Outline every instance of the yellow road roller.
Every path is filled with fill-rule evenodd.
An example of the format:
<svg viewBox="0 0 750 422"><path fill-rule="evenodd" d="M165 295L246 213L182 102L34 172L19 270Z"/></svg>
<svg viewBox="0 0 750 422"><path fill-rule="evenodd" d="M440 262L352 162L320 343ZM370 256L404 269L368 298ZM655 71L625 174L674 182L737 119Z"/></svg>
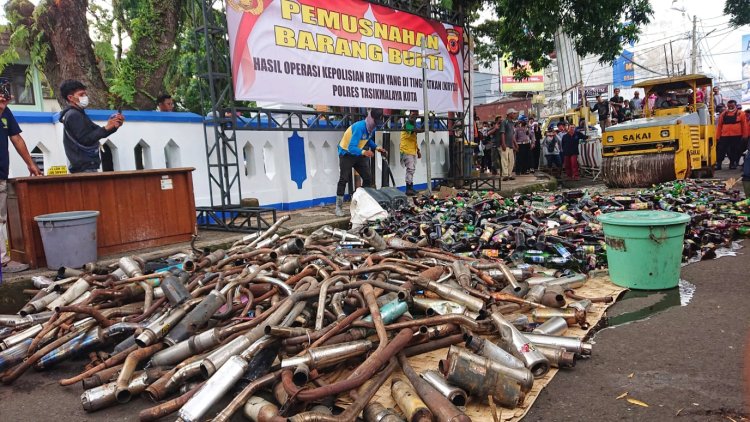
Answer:
<svg viewBox="0 0 750 422"><path fill-rule="evenodd" d="M602 172L606 185L610 187L645 187L672 180L693 177L712 177L716 158L715 111L713 105L712 79L704 75L693 74L649 80L633 86L644 89L643 117L608 127L602 135ZM698 93L699 89L704 91L703 99Z"/></svg>

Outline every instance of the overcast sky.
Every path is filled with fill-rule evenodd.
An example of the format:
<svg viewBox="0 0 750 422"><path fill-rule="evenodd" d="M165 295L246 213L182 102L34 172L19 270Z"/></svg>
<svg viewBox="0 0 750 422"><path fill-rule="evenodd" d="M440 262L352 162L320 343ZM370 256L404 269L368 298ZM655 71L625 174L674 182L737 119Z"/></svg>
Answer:
<svg viewBox="0 0 750 422"><path fill-rule="evenodd" d="M701 54L702 72L720 76L722 81L735 81L741 78L741 39L743 34L750 34L750 26L732 29L727 26L728 17L723 14L725 0L650 0L655 12L651 24L644 28L641 41L632 48L636 53L645 51L655 55L655 48L672 39L675 61L686 60L689 67L689 52L690 42L687 36L692 28L692 15L698 15L698 32L700 40L699 47ZM0 22L4 22L4 11L0 7ZM492 15L487 10L480 14L485 18ZM33 4L38 4L38 0L31 0ZM666 65L661 65L663 70ZM597 79L595 74L592 79Z"/></svg>
<svg viewBox="0 0 750 422"><path fill-rule="evenodd" d="M729 18L723 14L725 0L650 0L654 11L651 23L642 29L641 41L633 47L625 46L636 53L636 62L639 57L639 52L653 57L652 63L654 70L665 71L667 64L663 63L664 56L662 45L673 40L673 54L675 62L687 63L689 70L690 36L693 14L698 16L697 32L699 39L699 49L701 56L702 72L719 77L719 71L722 81L735 81L741 78L741 39L743 34L750 34L750 27L746 26L734 29L729 28L727 23ZM599 68L589 72L585 64L597 61L591 57L582 60L584 64L584 78L588 78L588 84L603 83L606 78L611 84L611 69L608 73ZM480 14L485 19L493 15L490 11L485 11Z"/></svg>

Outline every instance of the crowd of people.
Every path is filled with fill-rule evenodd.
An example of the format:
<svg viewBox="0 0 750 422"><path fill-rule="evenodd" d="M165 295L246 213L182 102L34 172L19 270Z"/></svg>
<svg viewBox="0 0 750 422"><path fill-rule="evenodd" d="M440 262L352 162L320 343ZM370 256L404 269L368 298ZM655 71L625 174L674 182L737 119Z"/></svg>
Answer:
<svg viewBox="0 0 750 422"><path fill-rule="evenodd" d="M568 178L576 180L580 177L578 167L579 143L586 138L585 121L581 120L580 125L576 126L563 120L545 130L540 123L532 117L518 116L516 109L510 108L504 116L497 116L493 122L482 122L476 119L475 142L475 163L478 171L483 174L500 175L504 181L514 180L516 175L533 174L539 167L541 157L544 156L548 167L559 172L564 169Z"/></svg>

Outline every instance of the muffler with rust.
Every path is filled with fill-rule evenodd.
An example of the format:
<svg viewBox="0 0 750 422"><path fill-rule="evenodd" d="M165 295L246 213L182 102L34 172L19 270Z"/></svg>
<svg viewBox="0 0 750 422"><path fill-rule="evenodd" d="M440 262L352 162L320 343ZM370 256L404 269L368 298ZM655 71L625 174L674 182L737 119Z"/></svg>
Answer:
<svg viewBox="0 0 750 422"><path fill-rule="evenodd" d="M574 367L576 364L576 357L574 353L566 351L564 348L536 346L537 350L541 352L548 360L553 368L565 368Z"/></svg>
<svg viewBox="0 0 750 422"><path fill-rule="evenodd" d="M432 422L432 413L427 406L416 393L407 381L397 378L392 381L391 390L392 396L406 417L407 422Z"/></svg>
<svg viewBox="0 0 750 422"><path fill-rule="evenodd" d="M555 317L560 317L564 319L569 326L579 324L581 328L585 329L589 326L586 320L586 311L573 308L556 309L544 308L537 308L532 311L532 319L536 322L544 322Z"/></svg>
<svg viewBox="0 0 750 422"><path fill-rule="evenodd" d="M483 300L465 293L461 290L444 285L427 279L422 277L413 277L411 280L416 284L435 293L439 296L450 301L453 301L463 305L471 311L478 312L482 310L485 304Z"/></svg>
<svg viewBox="0 0 750 422"><path fill-rule="evenodd" d="M519 382L498 370L498 365L488 359L472 354L468 351L458 352L455 347L453 353L449 352L448 357L439 362L440 369L448 382L461 388L485 402L488 396L492 396L494 401L504 407L512 409L517 407L523 402L525 395ZM471 354L477 358L472 358Z"/></svg>

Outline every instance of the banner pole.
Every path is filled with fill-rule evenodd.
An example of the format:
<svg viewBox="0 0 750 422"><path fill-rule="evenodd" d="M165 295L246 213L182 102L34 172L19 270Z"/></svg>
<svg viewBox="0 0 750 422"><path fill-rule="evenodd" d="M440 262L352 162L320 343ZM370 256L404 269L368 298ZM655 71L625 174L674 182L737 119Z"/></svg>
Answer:
<svg viewBox="0 0 750 422"><path fill-rule="evenodd" d="M432 193L431 170L430 137L429 133L431 128L431 123L429 117L427 81L427 75L425 63L425 50L426 38L424 36L421 44L422 66L423 98L424 118L423 122L424 130L424 136L426 147L425 151L427 186L427 192L430 196Z"/></svg>

